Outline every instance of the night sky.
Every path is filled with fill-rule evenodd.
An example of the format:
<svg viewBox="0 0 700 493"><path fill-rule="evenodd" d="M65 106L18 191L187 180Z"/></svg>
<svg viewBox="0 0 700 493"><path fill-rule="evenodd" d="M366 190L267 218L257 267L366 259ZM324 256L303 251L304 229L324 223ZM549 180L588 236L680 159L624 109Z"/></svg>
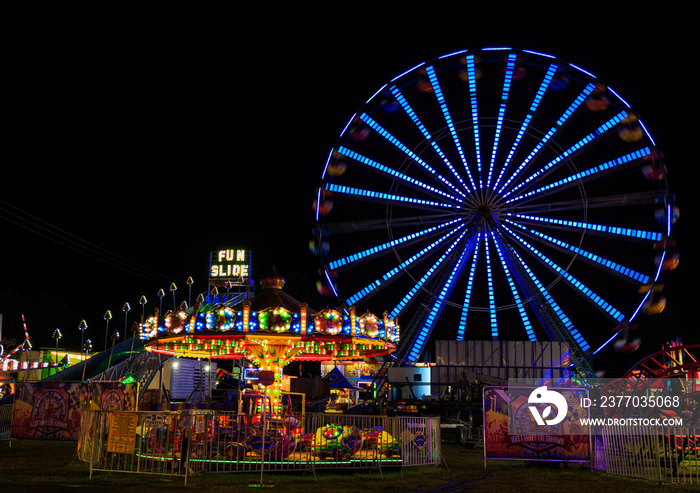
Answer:
<svg viewBox="0 0 700 493"><path fill-rule="evenodd" d="M287 279L286 292L319 308L334 301L320 298L314 286L319 265L308 249L313 224L312 201L328 153L350 115L387 80L420 62L461 49L491 46L514 46L546 52L585 68L613 86L639 112L667 159L671 187L681 203L681 267L673 275L672 298L660 324L669 324L691 337L688 290L693 262L683 236L696 222L687 199L692 164L684 119L697 111L688 67L693 65L682 20L659 14L642 22L620 16L591 15L571 27L564 18L537 22L517 16L505 21L500 14L435 13L355 12L350 5L337 14L286 9L258 13L239 8L148 12L140 10L85 11L85 9L23 13L9 19L3 61L5 131L0 202L0 311L4 316L2 337L22 339L21 313L25 315L34 347L53 347L52 332L57 327L63 332L62 347L80 349L79 321L88 322L87 335L98 349L104 344L104 312L109 309L114 317L109 328L124 330L123 303L131 304L128 326L140 316L139 297L145 294L149 307L158 306L157 290L164 289L163 308L172 308L171 282L177 283L177 304L188 298L187 277L194 277L193 294L206 290L209 253L225 247L252 250L254 280L274 268ZM658 343L649 341L632 359L658 349Z"/></svg>

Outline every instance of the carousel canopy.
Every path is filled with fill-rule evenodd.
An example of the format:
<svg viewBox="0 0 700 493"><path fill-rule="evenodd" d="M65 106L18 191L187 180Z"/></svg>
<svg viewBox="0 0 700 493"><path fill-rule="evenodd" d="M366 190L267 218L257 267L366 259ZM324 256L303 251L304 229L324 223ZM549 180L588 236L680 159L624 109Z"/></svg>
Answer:
<svg viewBox="0 0 700 493"><path fill-rule="evenodd" d="M261 311L265 309L279 307L284 308L292 313L296 313L300 311L302 303L283 291L285 283L284 278L275 272L275 273L262 279L261 282L262 289L260 293L247 301L250 305L251 311ZM238 311L243 309L245 302L241 302L232 308ZM307 307L307 313L315 315L316 311Z"/></svg>
<svg viewBox="0 0 700 493"><path fill-rule="evenodd" d="M370 313L356 314L353 306L345 313L328 308L317 312L283 292L284 278L276 274L265 278L261 282L263 289L257 296L233 306L222 303L195 305L189 310L172 311L160 320L157 316L149 318L142 326L142 337L147 350L188 357L229 358L245 357L255 364L272 361L278 366L294 359L317 360L353 360L385 355L395 351L398 338L398 327L385 313L382 319Z"/></svg>

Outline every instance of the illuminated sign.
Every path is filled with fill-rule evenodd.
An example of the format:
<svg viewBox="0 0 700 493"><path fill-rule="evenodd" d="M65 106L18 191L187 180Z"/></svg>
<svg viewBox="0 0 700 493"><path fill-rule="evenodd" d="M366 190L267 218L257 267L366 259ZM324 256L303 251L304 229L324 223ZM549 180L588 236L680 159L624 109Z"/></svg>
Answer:
<svg viewBox="0 0 700 493"><path fill-rule="evenodd" d="M210 255L210 281L229 281L235 285L242 285L247 283L250 276L251 264L251 252L246 250L232 249L213 251Z"/></svg>

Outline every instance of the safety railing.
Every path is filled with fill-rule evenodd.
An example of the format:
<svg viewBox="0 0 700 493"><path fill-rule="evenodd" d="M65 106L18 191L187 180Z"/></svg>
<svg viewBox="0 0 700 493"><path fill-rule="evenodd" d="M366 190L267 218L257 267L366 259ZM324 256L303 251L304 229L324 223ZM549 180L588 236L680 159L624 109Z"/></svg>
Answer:
<svg viewBox="0 0 700 493"><path fill-rule="evenodd" d="M659 483L700 484L700 427L670 427L661 429L645 427L629 427L619 428L611 426L603 429L601 451L604 456L604 465L606 472L612 474L655 481Z"/></svg>
<svg viewBox="0 0 700 493"><path fill-rule="evenodd" d="M196 473L213 473L266 472L332 469L361 469L438 464L441 458L439 417L414 417L358 416L339 414L315 414L300 416L239 415L231 411L146 412L86 411L77 457L90 463L90 474L99 471L183 476L186 485L188 475Z"/></svg>
<svg viewBox="0 0 700 493"><path fill-rule="evenodd" d="M194 412L184 415L178 412L151 412L88 410L83 415L81 434L78 447L78 457L90 464L90 478L95 471L167 475L182 475L186 485L188 475L202 471L203 464L189 459L195 457L197 442L202 441L211 422L210 412Z"/></svg>

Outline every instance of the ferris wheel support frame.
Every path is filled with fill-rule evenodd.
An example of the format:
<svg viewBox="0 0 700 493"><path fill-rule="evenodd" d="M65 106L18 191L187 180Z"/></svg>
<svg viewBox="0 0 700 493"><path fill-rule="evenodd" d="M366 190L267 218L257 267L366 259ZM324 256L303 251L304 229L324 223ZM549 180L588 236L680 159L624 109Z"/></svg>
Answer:
<svg viewBox="0 0 700 493"><path fill-rule="evenodd" d="M445 304L439 304L438 288L444 285L453 271L459 261L456 254L452 254L440 271L433 276L434 278L430 288L426 294L418 309L407 326L407 329L402 337L402 343L399 347L396 353L397 360L402 363L414 363L419 358L423 351L425 342L432 332L433 325L426 325L428 318L433 310L437 313L432 317L434 322L435 316L439 316ZM417 337L421 332L424 336L419 339Z"/></svg>
<svg viewBox="0 0 700 493"><path fill-rule="evenodd" d="M504 249L506 261L518 284L528 299L541 323L551 340L568 343L573 370L581 377L593 376L594 372L584 353L578 343L567 328L557 311L534 284L519 262L515 261L515 255L510 244L499 235L499 241L506 246Z"/></svg>

